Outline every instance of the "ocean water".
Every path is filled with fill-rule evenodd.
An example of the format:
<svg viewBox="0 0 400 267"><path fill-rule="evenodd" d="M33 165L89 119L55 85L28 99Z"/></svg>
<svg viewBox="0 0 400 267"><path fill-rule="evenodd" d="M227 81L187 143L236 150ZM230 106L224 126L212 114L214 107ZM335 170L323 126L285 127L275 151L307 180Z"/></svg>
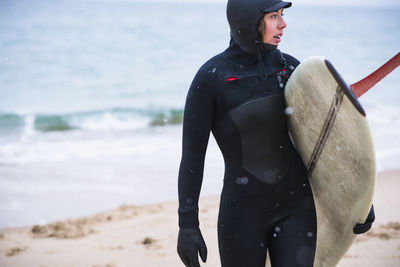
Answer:
<svg viewBox="0 0 400 267"><path fill-rule="evenodd" d="M229 29L225 16L225 5L220 3L161 3L151 2L63 0L57 1L0 0L0 227L20 226L85 215L126 204L140 204L177 199L177 178L181 148L181 123L186 92L198 68L209 58L225 49L229 42ZM400 51L400 7L319 7L295 5L284 14L288 24L280 49L302 60L317 54L327 57L349 83L357 82ZM360 99L367 113L375 144L378 170L399 169L400 165L399 70L396 70ZM207 156L202 195L215 195L221 191L223 172L223 160L212 137Z"/></svg>

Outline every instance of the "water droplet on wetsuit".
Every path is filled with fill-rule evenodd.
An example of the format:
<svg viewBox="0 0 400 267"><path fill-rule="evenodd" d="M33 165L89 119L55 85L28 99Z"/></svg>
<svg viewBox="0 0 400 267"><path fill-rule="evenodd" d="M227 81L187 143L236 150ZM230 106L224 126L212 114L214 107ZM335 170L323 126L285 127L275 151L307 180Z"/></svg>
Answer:
<svg viewBox="0 0 400 267"><path fill-rule="evenodd" d="M240 177L236 178L236 184L243 185L247 185L249 181L248 177L244 176L245 177Z"/></svg>
<svg viewBox="0 0 400 267"><path fill-rule="evenodd" d="M285 110L285 114L287 115L291 115L293 112L293 108L289 106L289 108L288 106Z"/></svg>
<svg viewBox="0 0 400 267"><path fill-rule="evenodd" d="M268 184L272 184L273 185L279 182L281 180L277 178L280 176L278 175L279 171L278 169L275 170L268 170L263 173L263 181Z"/></svg>
<svg viewBox="0 0 400 267"><path fill-rule="evenodd" d="M296 255L296 259L300 266L311 266L314 260L314 256L315 250L310 247L308 247L304 246L299 249Z"/></svg>

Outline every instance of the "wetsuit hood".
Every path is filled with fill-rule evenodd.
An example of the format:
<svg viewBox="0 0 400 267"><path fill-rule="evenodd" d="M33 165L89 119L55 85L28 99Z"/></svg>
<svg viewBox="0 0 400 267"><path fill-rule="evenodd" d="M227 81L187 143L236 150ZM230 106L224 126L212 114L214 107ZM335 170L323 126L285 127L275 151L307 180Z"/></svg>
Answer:
<svg viewBox="0 0 400 267"><path fill-rule="evenodd" d="M258 31L258 23L266 13L276 11L282 8L289 8L293 3L279 0L228 0L227 7L227 17L230 28L231 37L245 52L256 55L257 53L257 46L261 45L268 45L260 42L260 37Z"/></svg>

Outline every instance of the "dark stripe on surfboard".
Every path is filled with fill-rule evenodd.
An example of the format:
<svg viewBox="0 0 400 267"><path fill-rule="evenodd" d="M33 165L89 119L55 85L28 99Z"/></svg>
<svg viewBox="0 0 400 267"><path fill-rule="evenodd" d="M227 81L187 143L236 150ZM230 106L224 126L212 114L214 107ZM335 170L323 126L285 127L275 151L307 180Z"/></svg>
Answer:
<svg viewBox="0 0 400 267"><path fill-rule="evenodd" d="M333 126L343 99L344 93L341 87L342 86L338 86L333 100L327 116L325 120L324 125L310 159L307 165L307 176L310 177L316 165L324 147Z"/></svg>

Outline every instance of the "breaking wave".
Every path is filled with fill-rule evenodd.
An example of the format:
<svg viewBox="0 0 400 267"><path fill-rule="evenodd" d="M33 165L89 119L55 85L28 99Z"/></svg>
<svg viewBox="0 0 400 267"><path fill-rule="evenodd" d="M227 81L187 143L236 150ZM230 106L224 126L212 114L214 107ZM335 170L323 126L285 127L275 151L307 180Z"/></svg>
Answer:
<svg viewBox="0 0 400 267"><path fill-rule="evenodd" d="M28 114L0 113L0 134L11 134L23 131L35 131L44 133L49 132L60 132L76 130L96 130L105 131L131 130L149 127L172 125L181 124L183 119L183 109L146 109L114 108L109 109L60 114Z"/></svg>

